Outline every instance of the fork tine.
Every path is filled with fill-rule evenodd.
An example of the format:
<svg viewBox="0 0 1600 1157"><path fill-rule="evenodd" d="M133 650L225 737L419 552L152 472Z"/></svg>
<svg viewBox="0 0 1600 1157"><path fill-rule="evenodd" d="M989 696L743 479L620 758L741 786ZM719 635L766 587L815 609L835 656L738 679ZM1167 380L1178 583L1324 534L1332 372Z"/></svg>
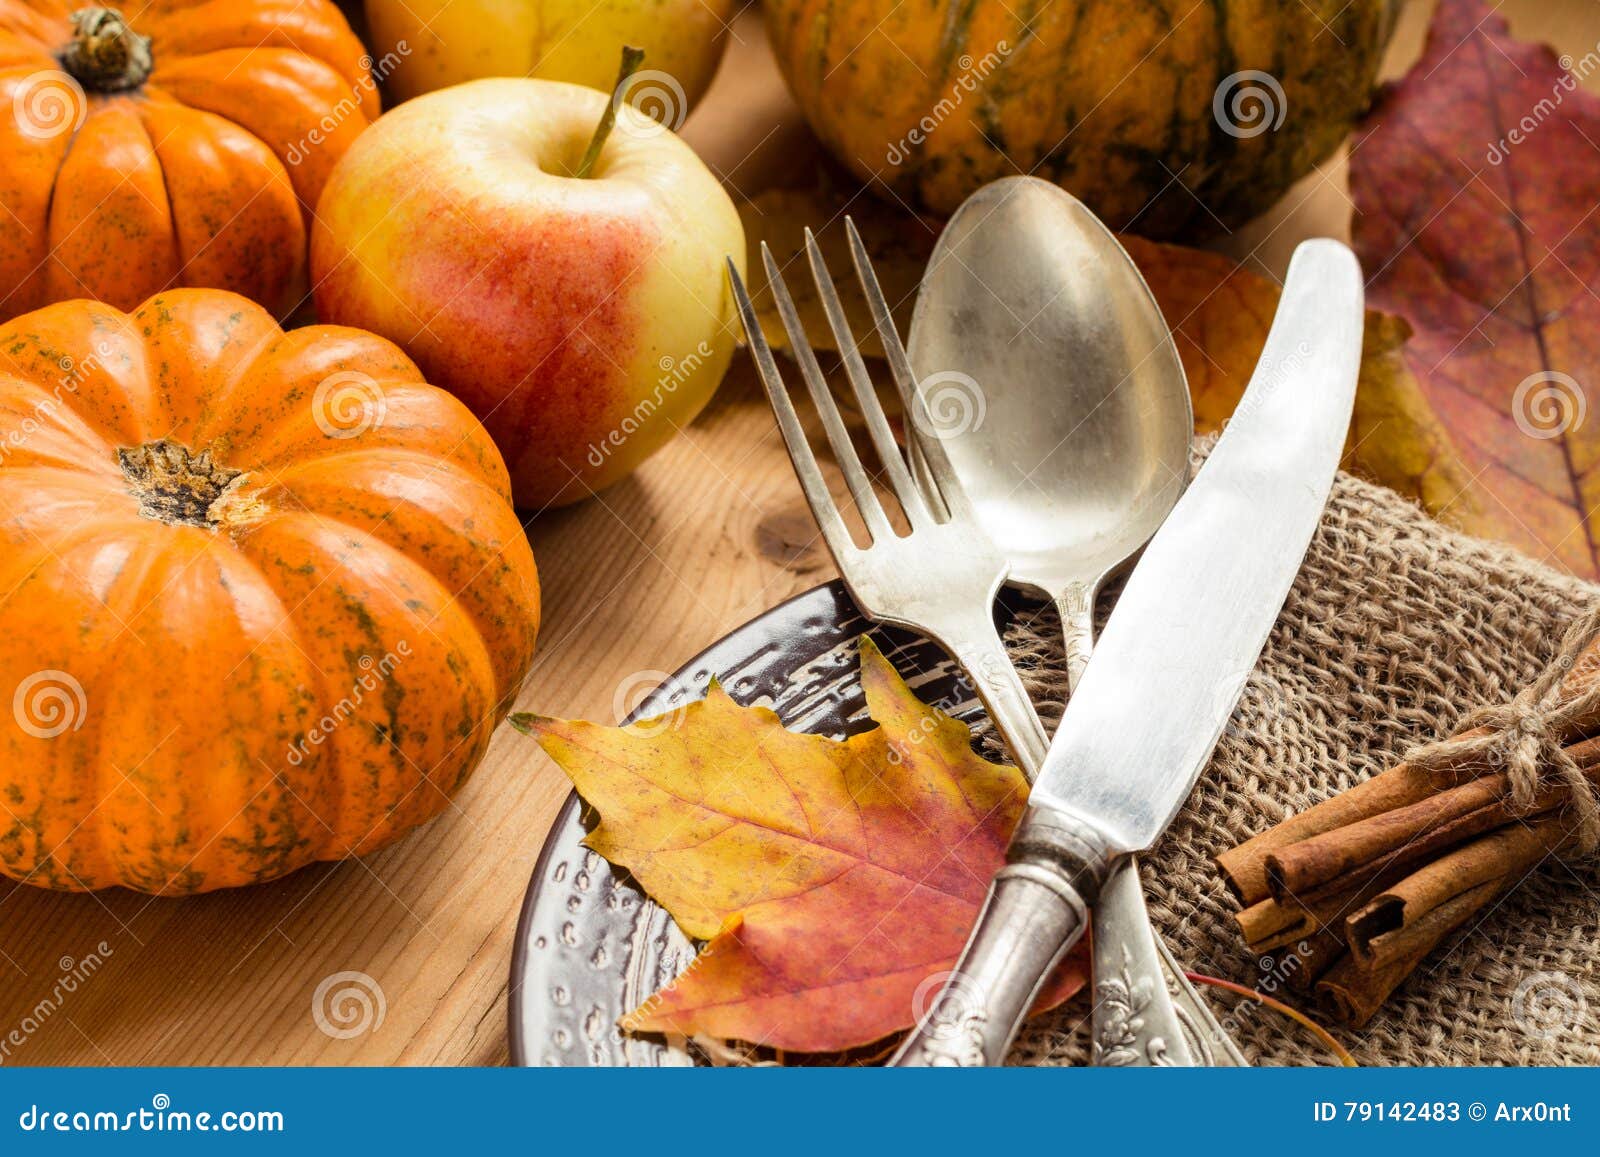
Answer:
<svg viewBox="0 0 1600 1157"><path fill-rule="evenodd" d="M761 249L769 284L790 341L790 346L820 417L828 440L872 541L895 536L875 493L806 336L780 270L767 245L763 241Z"/></svg>
<svg viewBox="0 0 1600 1157"><path fill-rule="evenodd" d="M922 455L947 510L952 517L970 518L973 513L964 491L939 438L925 433L915 415L925 412L925 405L871 262L852 219L847 216L845 224L853 262L867 298L892 376L901 397L906 416L907 438Z"/></svg>
<svg viewBox="0 0 1600 1157"><path fill-rule="evenodd" d="M876 451L886 471L892 490L913 526L933 523L933 517L908 469L872 383L820 249L811 230L807 227L804 232L806 249L814 280L843 359L847 374Z"/></svg>
<svg viewBox="0 0 1600 1157"><path fill-rule="evenodd" d="M827 545L836 558L856 549L827 485L786 388L749 296L733 261L729 258L727 267L738 310L761 382L766 393L804 495Z"/></svg>

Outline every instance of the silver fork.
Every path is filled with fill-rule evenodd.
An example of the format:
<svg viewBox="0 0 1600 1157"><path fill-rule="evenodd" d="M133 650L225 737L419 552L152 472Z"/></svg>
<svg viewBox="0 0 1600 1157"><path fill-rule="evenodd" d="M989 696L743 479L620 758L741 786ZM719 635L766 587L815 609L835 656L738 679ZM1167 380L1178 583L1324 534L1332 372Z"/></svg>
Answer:
<svg viewBox="0 0 1600 1157"><path fill-rule="evenodd" d="M776 263L764 242L761 249L767 277L795 357L870 540L866 547L857 547L827 486L737 269L729 261L729 273L749 346L806 499L843 580L858 606L871 619L904 627L929 637L953 655L974 682L976 691L1001 735L1036 740L1031 767L1041 759L1048 742L1025 688L1002 643L993 619L994 598L1008 571L1008 563L982 531L939 441L923 439L926 463L948 511L937 516L913 478L878 399L814 236L805 230L807 257L855 396L889 486L910 524L910 534L897 535L873 487L822 373ZM845 221L854 264L866 294L895 384L908 407L923 404L882 292L852 221Z"/></svg>

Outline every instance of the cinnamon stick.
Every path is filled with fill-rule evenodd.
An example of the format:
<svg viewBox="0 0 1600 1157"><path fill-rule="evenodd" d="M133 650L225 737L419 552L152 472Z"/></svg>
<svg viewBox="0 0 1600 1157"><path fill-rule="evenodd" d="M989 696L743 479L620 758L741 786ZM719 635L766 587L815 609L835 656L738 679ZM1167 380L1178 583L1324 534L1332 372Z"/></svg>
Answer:
<svg viewBox="0 0 1600 1157"><path fill-rule="evenodd" d="M1266 856L1280 848L1419 801L1438 792L1443 776L1402 763L1286 820L1216 857L1215 861L1229 887L1245 906L1256 904L1270 896L1266 868Z"/></svg>
<svg viewBox="0 0 1600 1157"><path fill-rule="evenodd" d="M1573 824L1564 817L1554 816L1529 825L1510 824L1442 856L1379 895L1345 920L1343 934L1356 958L1368 969L1383 967L1409 955L1415 928L1431 913L1458 896L1490 882L1504 880L1513 885L1550 854L1560 851L1574 836Z"/></svg>
<svg viewBox="0 0 1600 1157"><path fill-rule="evenodd" d="M1239 913L1237 918L1250 950L1258 954L1278 949L1330 927L1342 930L1344 922L1351 913L1360 909L1384 889L1403 880L1411 870L1402 864L1388 867L1359 881L1349 890L1329 887L1312 894L1285 899L1272 898Z"/></svg>
<svg viewBox="0 0 1600 1157"><path fill-rule="evenodd" d="M1469 781L1472 773L1431 771L1403 762L1335 796L1284 821L1215 858L1226 883L1244 906L1255 905L1271 895L1266 858L1279 849L1419 802L1442 790ZM1600 640L1595 640L1578 655L1559 684L1558 699L1569 702L1587 691L1600 677ZM1592 717L1580 718L1565 728L1560 741L1568 745L1600 728L1600 710ZM1459 731L1451 738L1476 738L1490 735L1490 729L1478 727Z"/></svg>
<svg viewBox="0 0 1600 1157"><path fill-rule="evenodd" d="M1322 929L1304 940L1297 947L1298 966L1286 974L1286 984L1291 990L1301 994L1312 994L1317 982L1331 970L1347 952L1343 939L1335 929Z"/></svg>
<svg viewBox="0 0 1600 1157"><path fill-rule="evenodd" d="M1371 1018L1386 999L1432 949L1514 881L1506 877L1499 877L1453 897L1417 921L1406 938L1405 951L1381 966L1366 967L1354 953L1347 954L1315 985L1315 997L1320 1008L1332 1018L1352 1027L1361 1027Z"/></svg>
<svg viewBox="0 0 1600 1157"><path fill-rule="evenodd" d="M1236 920L1249 950L1257 956L1317 933L1317 929L1307 911L1293 904L1286 904L1270 898L1237 912Z"/></svg>
<svg viewBox="0 0 1600 1157"><path fill-rule="evenodd" d="M1363 1025L1431 950L1516 884L1546 856L1573 848L1588 851L1598 838L1596 809L1584 784L1600 783L1600 608L1575 622L1548 671L1504 706L1479 710L1467 719L1482 722L1413 752L1410 759L1218 856L1216 863L1243 907L1236 919L1248 944L1291 989L1310 992L1327 1014L1347 1024Z"/></svg>
<svg viewBox="0 0 1600 1157"><path fill-rule="evenodd" d="M1424 861L1443 850L1521 818L1550 812L1572 798L1569 787L1554 784L1538 792L1530 809L1518 809L1509 796L1509 776L1497 774L1484 776L1419 801L1277 849L1265 856L1266 876L1270 893L1277 899L1305 901L1326 891L1354 892L1375 875ZM1600 740L1585 740L1566 749L1592 782L1600 783Z"/></svg>

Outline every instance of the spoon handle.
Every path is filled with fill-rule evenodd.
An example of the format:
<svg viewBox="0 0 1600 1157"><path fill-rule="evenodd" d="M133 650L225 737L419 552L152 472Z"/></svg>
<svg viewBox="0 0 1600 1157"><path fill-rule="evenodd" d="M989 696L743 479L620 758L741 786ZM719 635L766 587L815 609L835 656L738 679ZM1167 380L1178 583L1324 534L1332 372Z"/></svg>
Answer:
<svg viewBox="0 0 1600 1157"><path fill-rule="evenodd" d="M1094 590L1086 584L1072 583L1055 596L1055 603L1060 619L1064 638L1069 694L1074 691L1088 663L1094 644Z"/></svg>
<svg viewBox="0 0 1600 1157"><path fill-rule="evenodd" d="M1247 1063L1151 926L1135 857L1127 857L1114 866L1101 890L1091 947L1094 983L1093 1058L1095 1065L1243 1066ZM1070 696L1087 666L1094 644L1094 590L1088 585L1075 583L1064 588L1054 597L1063 630Z"/></svg>

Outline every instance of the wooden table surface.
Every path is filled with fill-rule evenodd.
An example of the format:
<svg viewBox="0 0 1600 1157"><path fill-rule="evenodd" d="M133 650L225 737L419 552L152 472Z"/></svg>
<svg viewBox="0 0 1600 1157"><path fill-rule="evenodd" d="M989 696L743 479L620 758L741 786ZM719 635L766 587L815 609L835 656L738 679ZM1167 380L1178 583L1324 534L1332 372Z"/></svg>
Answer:
<svg viewBox="0 0 1600 1157"><path fill-rule="evenodd" d="M519 906L543 837L569 787L560 771L530 741L502 726L483 764L444 816L378 855L309 869L277 883L181 900L154 899L118 890L95 895L53 894L0 881L0 1064L502 1064L505 1060L510 950ZM587 502L538 517L527 526L542 577L545 615L539 654L518 709L611 721L620 694L630 707L655 681L738 624L834 574L813 528L746 358L740 355L712 405L682 436L625 482ZM807 136L773 66L757 16L748 11L737 20L723 72L683 132L739 195L749 195L805 149ZM1274 212L1221 242L1220 248L1280 276L1297 241L1313 235L1349 236L1343 161L1337 158L1294 188ZM1520 0L1502 5L1517 32L1581 56L1600 42L1600 6L1592 0ZM318 985L344 971L370 977L383 1017L347 1040L322 1030L312 1012ZM1401 70L1417 51L1430 4L1413 2L1405 12L1386 70Z"/></svg>

